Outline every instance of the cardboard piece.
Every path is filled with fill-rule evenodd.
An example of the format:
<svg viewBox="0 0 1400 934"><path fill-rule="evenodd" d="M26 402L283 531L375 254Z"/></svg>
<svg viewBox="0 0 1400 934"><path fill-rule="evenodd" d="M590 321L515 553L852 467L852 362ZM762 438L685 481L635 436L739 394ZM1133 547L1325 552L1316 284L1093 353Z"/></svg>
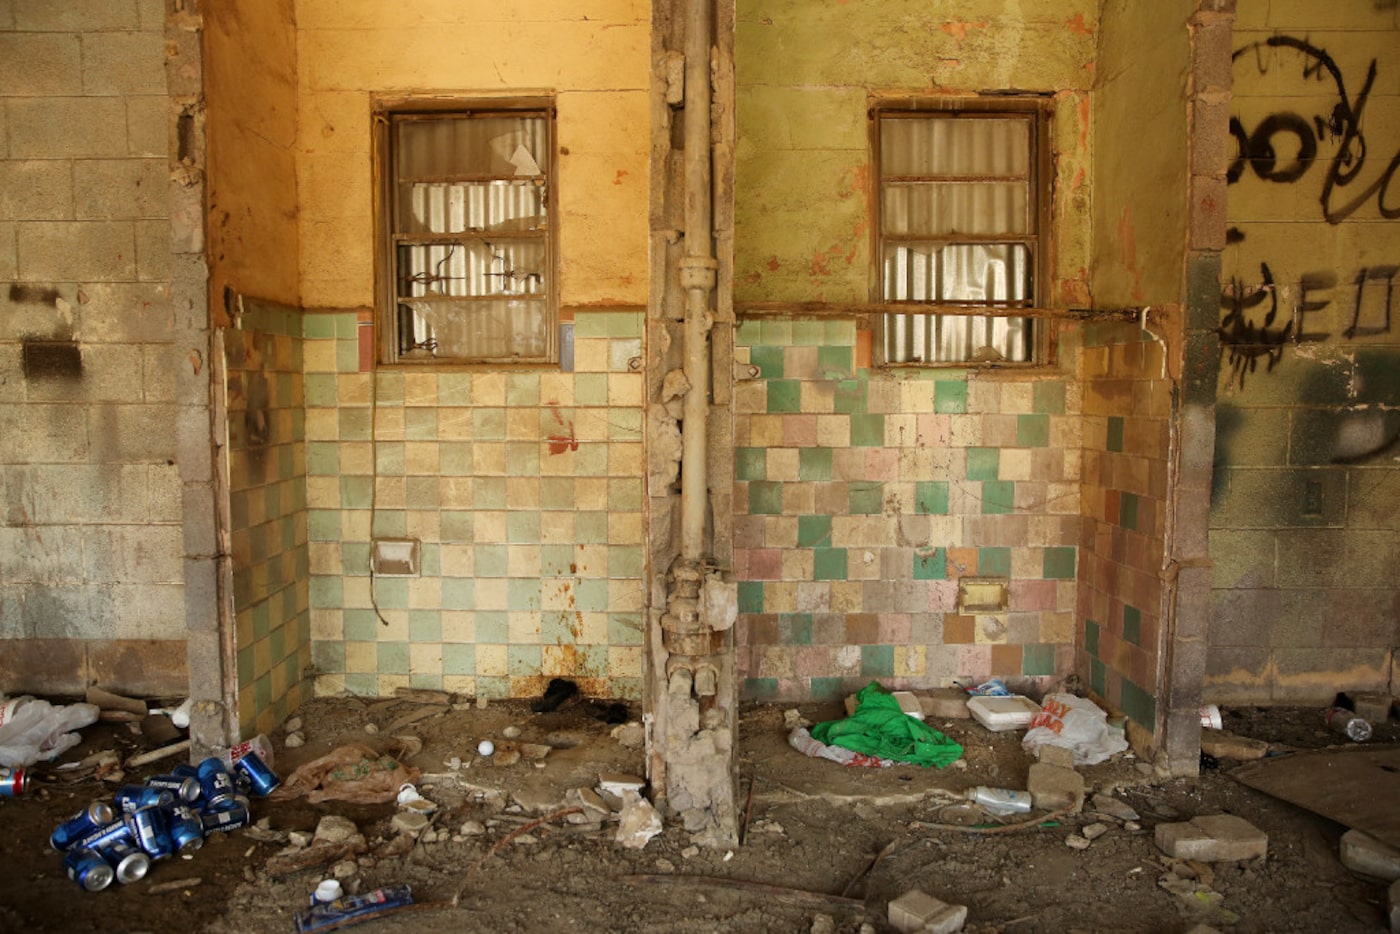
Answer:
<svg viewBox="0 0 1400 934"><path fill-rule="evenodd" d="M1400 746L1379 746L1303 753L1259 760L1229 771L1231 777L1251 787L1368 834L1392 846L1400 846L1400 809L1394 805L1400 798Z"/></svg>

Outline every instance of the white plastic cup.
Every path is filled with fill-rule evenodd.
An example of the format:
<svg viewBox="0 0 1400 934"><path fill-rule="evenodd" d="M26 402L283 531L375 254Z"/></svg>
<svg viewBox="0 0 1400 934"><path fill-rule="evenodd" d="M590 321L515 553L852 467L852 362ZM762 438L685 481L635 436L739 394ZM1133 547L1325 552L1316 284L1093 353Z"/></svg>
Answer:
<svg viewBox="0 0 1400 934"><path fill-rule="evenodd" d="M1202 728L1217 730L1222 729L1222 720L1221 713L1218 706L1214 704L1200 706L1199 710Z"/></svg>
<svg viewBox="0 0 1400 934"><path fill-rule="evenodd" d="M317 886L313 896L313 904L327 904L342 897L343 892L341 884L337 879L332 878L321 881Z"/></svg>

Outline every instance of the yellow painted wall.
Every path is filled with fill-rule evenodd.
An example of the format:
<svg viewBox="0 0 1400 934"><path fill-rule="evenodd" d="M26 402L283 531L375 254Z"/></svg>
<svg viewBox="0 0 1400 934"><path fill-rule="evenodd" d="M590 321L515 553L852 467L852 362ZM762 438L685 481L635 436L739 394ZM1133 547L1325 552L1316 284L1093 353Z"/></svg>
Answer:
<svg viewBox="0 0 1400 934"><path fill-rule="evenodd" d="M224 286L249 295L291 304L298 302L298 240L295 142L297 138L297 76L293 0L244 0L209 5L205 12L205 71L210 292L216 316L222 314Z"/></svg>
<svg viewBox="0 0 1400 934"><path fill-rule="evenodd" d="M561 269L560 293L563 306L644 305L647 293L647 156L649 149L650 7L639 0L594 0L571 4L459 2L388 4L375 0L299 0L296 11L301 122L297 158L302 300L307 307L350 308L373 304L373 209L370 114L371 95L415 93L481 95L557 91L558 190Z"/></svg>

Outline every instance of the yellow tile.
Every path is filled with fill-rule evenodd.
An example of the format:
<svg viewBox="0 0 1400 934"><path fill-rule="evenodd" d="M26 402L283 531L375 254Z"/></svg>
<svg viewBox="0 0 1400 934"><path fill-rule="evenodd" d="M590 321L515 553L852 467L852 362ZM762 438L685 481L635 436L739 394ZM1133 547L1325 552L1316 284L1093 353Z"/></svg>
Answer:
<svg viewBox="0 0 1400 934"><path fill-rule="evenodd" d="M371 510L349 510L342 513L342 539L348 541L370 542L371 538Z"/></svg>
<svg viewBox="0 0 1400 934"><path fill-rule="evenodd" d="M314 575L339 575L344 572L341 564L340 543L336 542L311 542L308 547L310 572Z"/></svg>
<svg viewBox="0 0 1400 934"><path fill-rule="evenodd" d="M821 447L844 448L850 446L850 419L848 415L819 415L817 419L817 445Z"/></svg>
<svg viewBox="0 0 1400 934"><path fill-rule="evenodd" d="M608 674L610 678L635 678L642 676L642 648L638 646L611 646L608 651Z"/></svg>
<svg viewBox="0 0 1400 934"><path fill-rule="evenodd" d="M474 542L479 544L486 543L504 543L508 541L507 530L507 513L503 511L483 511L474 512L473 520Z"/></svg>
<svg viewBox="0 0 1400 934"><path fill-rule="evenodd" d="M342 442L339 446L340 473L346 475L369 475L374 473L374 446L369 442L363 441L355 442Z"/></svg>
<svg viewBox="0 0 1400 934"><path fill-rule="evenodd" d="M541 374L539 396L541 403L546 406L556 406L567 407L573 405L574 397L574 378L571 373L552 372Z"/></svg>
<svg viewBox="0 0 1400 934"><path fill-rule="evenodd" d="M749 418L749 446L775 448L782 446L783 441L783 424L781 416L769 415L754 415Z"/></svg>
<svg viewBox="0 0 1400 934"><path fill-rule="evenodd" d="M762 654L759 659L758 677L775 678L791 677L793 673L792 668L792 653L784 651L767 651ZM611 652L610 654L610 674L611 672Z"/></svg>
<svg viewBox="0 0 1400 934"><path fill-rule="evenodd" d="M498 677L505 676L508 670L508 660L507 645L487 645L477 644L475 652L477 677Z"/></svg>
<svg viewBox="0 0 1400 934"><path fill-rule="evenodd" d="M467 509L473 505L473 481L471 477L453 477L443 476L438 479L440 508L445 509Z"/></svg>
<svg viewBox="0 0 1400 934"><path fill-rule="evenodd" d="M477 692L475 676L467 675L443 675L443 690L474 698Z"/></svg>
<svg viewBox="0 0 1400 934"><path fill-rule="evenodd" d="M273 715L271 709L259 711L254 721L255 725L253 729L247 732L255 735L260 733L265 734L271 732L275 729L276 724L273 719Z"/></svg>
<svg viewBox="0 0 1400 934"><path fill-rule="evenodd" d="M307 373L337 373L336 351L337 353L336 341L332 339L314 339L303 341L303 371Z"/></svg>
<svg viewBox="0 0 1400 934"><path fill-rule="evenodd" d="M426 542L433 542L440 539L440 529L441 513L435 510L409 510L406 514L406 528L408 536Z"/></svg>
<svg viewBox="0 0 1400 934"><path fill-rule="evenodd" d="M314 696L319 697L329 697L338 696L344 693L346 689L344 674L335 673L333 674L318 674L314 680Z"/></svg>
<svg viewBox="0 0 1400 934"><path fill-rule="evenodd" d="M895 649L894 662L894 675L902 677L921 677L927 673L927 647L923 645L896 645Z"/></svg>
<svg viewBox="0 0 1400 934"><path fill-rule="evenodd" d="M1040 641L1044 643L1061 644L1073 644L1075 637L1075 613L1071 612L1049 613L1040 613Z"/></svg>
<svg viewBox="0 0 1400 934"><path fill-rule="evenodd" d="M931 380L909 380L900 383L900 395L899 410L903 412L916 413L930 413L934 411L935 381Z"/></svg>
<svg viewBox="0 0 1400 934"><path fill-rule="evenodd" d="M343 629L343 612L338 609L320 609L314 608L309 611L310 619L310 634L313 641L339 641L344 638Z"/></svg>
<svg viewBox="0 0 1400 934"><path fill-rule="evenodd" d="M541 658L541 674L549 676L567 676L575 673L577 664L577 653L573 650L573 646L546 645L542 647Z"/></svg>
<svg viewBox="0 0 1400 934"><path fill-rule="evenodd" d="M438 442L407 441L405 445L405 467L407 475L416 476L427 476L436 475L440 468L440 448Z"/></svg>
<svg viewBox="0 0 1400 934"><path fill-rule="evenodd" d="M847 580L853 582L881 579L882 575L878 549L865 547L854 549L848 554ZM859 612L861 608L859 602L852 610ZM833 589L842 585L833 585Z"/></svg>
<svg viewBox="0 0 1400 934"><path fill-rule="evenodd" d="M479 476L503 476L508 473L507 450L505 443L493 442L475 442L472 448L474 473Z"/></svg>
<svg viewBox="0 0 1400 934"><path fill-rule="evenodd" d="M1028 382L1008 382L1001 385L999 410L1001 414L1028 414L1034 411L1033 395L1034 383Z"/></svg>
<svg viewBox="0 0 1400 934"><path fill-rule="evenodd" d="M603 612L587 612L580 614L581 618L576 629L576 643L582 645L604 645L609 643L609 633L608 614Z"/></svg>
<svg viewBox="0 0 1400 934"><path fill-rule="evenodd" d="M614 442L609 445L608 454L608 471L610 476L617 477L639 477L643 475L644 467L644 453L642 444L637 443Z"/></svg>
<svg viewBox="0 0 1400 934"><path fill-rule="evenodd" d="M506 413L506 436L508 440L519 441L538 441L541 437L539 409L532 407L519 407L510 409Z"/></svg>
<svg viewBox="0 0 1400 934"><path fill-rule="evenodd" d="M408 641L410 637L409 632L408 614L407 610L380 607L379 614L383 620L377 628L378 640L399 642Z"/></svg>
<svg viewBox="0 0 1400 934"><path fill-rule="evenodd" d="M377 653L376 644L371 642L346 642L345 647L346 673L372 673L377 671Z"/></svg>
<svg viewBox="0 0 1400 934"><path fill-rule="evenodd" d="M833 383L826 382L804 381L799 385L799 404L801 412L806 413L820 414L833 412L835 407L835 391Z"/></svg>
<svg viewBox="0 0 1400 934"><path fill-rule="evenodd" d="M307 441L332 441L338 439L339 427L338 410L333 408L316 408L307 408L305 418L305 433Z"/></svg>
<svg viewBox="0 0 1400 934"><path fill-rule="evenodd" d="M983 425L981 416L953 415L951 421L950 445L959 448L979 446L983 443Z"/></svg>
<svg viewBox="0 0 1400 934"><path fill-rule="evenodd" d="M440 546L440 557L441 571L444 577L459 578L473 577L474 571L474 550L471 544L445 543Z"/></svg>
<svg viewBox="0 0 1400 934"><path fill-rule="evenodd" d="M410 676L398 674L380 674L377 679L378 696L393 696L398 689L403 688L408 689L411 685Z"/></svg>
<svg viewBox="0 0 1400 934"><path fill-rule="evenodd" d="M489 371L472 373L472 401L474 405L486 407L498 407L506 405L506 375L502 372Z"/></svg>
<svg viewBox="0 0 1400 934"><path fill-rule="evenodd" d="M770 448L767 453L766 462L766 479L770 481L795 481L799 479L799 465L800 451L796 448Z"/></svg>
<svg viewBox="0 0 1400 934"><path fill-rule="evenodd" d="M576 605L576 599L575 594L576 582L573 578L548 579L542 582L541 593L541 606L542 612L571 611Z"/></svg>
<svg viewBox="0 0 1400 934"><path fill-rule="evenodd" d="M432 406L437 404L438 396L438 379L435 373L409 372L404 374L403 381L403 396L405 405L414 406Z"/></svg>
<svg viewBox="0 0 1400 934"><path fill-rule="evenodd" d="M541 571L541 546L530 544L512 544L507 547L507 572L509 577L520 577L539 578Z"/></svg>
<svg viewBox="0 0 1400 934"><path fill-rule="evenodd" d="M434 575L408 579L409 601L409 608L414 609L439 609L442 605L442 595L441 578Z"/></svg>
<svg viewBox="0 0 1400 934"><path fill-rule="evenodd" d="M638 579L614 579L608 581L608 606L610 612L627 613L639 612L643 609L644 599L644 591L642 581Z"/></svg>
<svg viewBox="0 0 1400 934"><path fill-rule="evenodd" d="M584 407L575 410L572 426L572 437L581 443L598 442L607 442L609 435L609 409L602 407Z"/></svg>
<svg viewBox="0 0 1400 934"><path fill-rule="evenodd" d="M442 648L440 643L411 643L409 647L409 665L411 674L421 674L440 675L442 671Z"/></svg>
<svg viewBox="0 0 1400 934"><path fill-rule="evenodd" d="M511 644L539 644L542 630L541 613L536 611L510 611L507 616L508 630L508 637Z"/></svg>
<svg viewBox="0 0 1400 934"><path fill-rule="evenodd" d="M1006 615L980 615L974 617L974 641L978 644L1007 644L1009 630Z"/></svg>
<svg viewBox="0 0 1400 934"><path fill-rule="evenodd" d="M439 441L452 441L471 440L473 436L473 425L472 410L468 408L456 407L438 409L438 417L437 436Z"/></svg>
<svg viewBox="0 0 1400 934"><path fill-rule="evenodd" d="M863 587L859 581L831 582L829 602L832 612L860 612L863 608Z"/></svg>
<svg viewBox="0 0 1400 934"><path fill-rule="evenodd" d="M767 382L758 380L746 380L736 383L734 389L734 407L736 414L740 416L739 421L743 421L742 416L746 415L767 413Z"/></svg>
<svg viewBox="0 0 1400 934"><path fill-rule="evenodd" d="M797 606L797 592L796 583L791 581L780 581L765 584L764 591L764 606L765 612L796 612Z"/></svg>
<svg viewBox="0 0 1400 934"><path fill-rule="evenodd" d="M281 665L275 665L270 669L271 698L274 702L286 694L287 690L286 667Z"/></svg>
<svg viewBox="0 0 1400 934"><path fill-rule="evenodd" d="M608 539L610 544L617 545L625 545L642 544L643 538L644 517L642 513L634 512L617 512L609 515L608 526Z"/></svg>
<svg viewBox="0 0 1400 934"><path fill-rule="evenodd" d="M644 402L645 383L641 373L610 373L608 379L608 401L610 406L627 406L640 408Z"/></svg>
<svg viewBox="0 0 1400 934"><path fill-rule="evenodd" d="M270 640L265 637L253 642L253 653L254 673L255 677L260 677L271 670L272 662Z"/></svg>
<svg viewBox="0 0 1400 934"><path fill-rule="evenodd" d="M507 508L511 510L537 510L540 506L540 483L538 477L512 477L507 479L506 500Z"/></svg>
<svg viewBox="0 0 1400 934"><path fill-rule="evenodd" d="M606 546L595 544L578 544L574 550L574 570L578 578L585 579L605 579L609 577L608 558L608 551Z"/></svg>
<svg viewBox="0 0 1400 934"><path fill-rule="evenodd" d="M999 455L998 478L1002 480L1013 481L1025 481L1032 479L1032 449L1020 448L1002 448Z"/></svg>
<svg viewBox="0 0 1400 934"><path fill-rule="evenodd" d="M604 338L582 338L575 340L574 370L579 373L600 373L609 371L609 341Z"/></svg>
<svg viewBox="0 0 1400 934"><path fill-rule="evenodd" d="M339 374L336 379L337 397L338 404L342 407L353 406L366 406L370 404L371 398L371 385L370 374L364 373Z"/></svg>
<svg viewBox="0 0 1400 934"><path fill-rule="evenodd" d="M541 446L540 470L541 476L572 476L575 472L575 451L573 447L563 445L553 446L545 441Z"/></svg>
<svg viewBox="0 0 1400 934"><path fill-rule="evenodd" d="M814 485L809 483L791 483L784 486L782 493L783 512L792 515L816 513L815 504L815 495L816 491Z"/></svg>
<svg viewBox="0 0 1400 934"><path fill-rule="evenodd" d="M543 544L565 544L573 541L575 536L575 513L571 511L543 511L541 515L541 539Z"/></svg>
<svg viewBox="0 0 1400 934"><path fill-rule="evenodd" d="M604 477L579 477L575 483L575 507L580 510L601 510L608 508L608 479Z"/></svg>
<svg viewBox="0 0 1400 934"><path fill-rule="evenodd" d="M781 572L783 580L810 580L813 574L814 554L810 549L795 549L781 553Z"/></svg>
<svg viewBox="0 0 1400 934"><path fill-rule="evenodd" d="M487 611L502 611L508 608L508 583L506 578L476 578L474 586L475 605L478 610Z"/></svg>

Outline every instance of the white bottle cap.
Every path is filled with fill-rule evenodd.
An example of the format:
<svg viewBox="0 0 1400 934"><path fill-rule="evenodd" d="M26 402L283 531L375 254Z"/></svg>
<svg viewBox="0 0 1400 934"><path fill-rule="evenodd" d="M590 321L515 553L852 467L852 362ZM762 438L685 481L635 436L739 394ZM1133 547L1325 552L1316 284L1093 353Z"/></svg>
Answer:
<svg viewBox="0 0 1400 934"><path fill-rule="evenodd" d="M335 879L327 879L320 882L316 888L315 893L315 898L318 903L328 903L341 897L343 893L341 883Z"/></svg>

